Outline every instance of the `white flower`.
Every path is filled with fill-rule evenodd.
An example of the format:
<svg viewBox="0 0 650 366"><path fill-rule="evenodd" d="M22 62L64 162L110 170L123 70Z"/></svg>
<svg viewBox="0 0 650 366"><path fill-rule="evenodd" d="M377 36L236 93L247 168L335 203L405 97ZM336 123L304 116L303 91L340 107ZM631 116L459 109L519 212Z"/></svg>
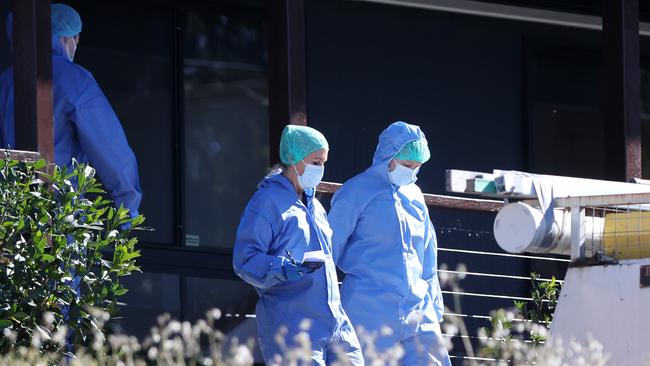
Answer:
<svg viewBox="0 0 650 366"><path fill-rule="evenodd" d="M168 326L169 331L173 333L177 333L181 331L181 323L175 320L174 320L170 322Z"/></svg>
<svg viewBox="0 0 650 366"><path fill-rule="evenodd" d="M525 330L525 326L523 322L518 322L514 325L513 329L514 327L515 332L519 333L523 333Z"/></svg>
<svg viewBox="0 0 650 366"><path fill-rule="evenodd" d="M449 335L453 336L459 333L459 328L455 325L451 323L445 323L443 326L446 334Z"/></svg>
<svg viewBox="0 0 650 366"><path fill-rule="evenodd" d="M150 361L151 360L156 360L158 354L158 350L156 347L152 347L148 350L147 355Z"/></svg>
<svg viewBox="0 0 650 366"><path fill-rule="evenodd" d="M307 331L311 328L312 324L312 320L310 319L304 319L300 322L299 327L299 329L302 331Z"/></svg>
<svg viewBox="0 0 650 366"><path fill-rule="evenodd" d="M55 319L53 313L48 311L47 311L43 313L42 317L42 321L44 325L48 325L48 326L54 323Z"/></svg>
<svg viewBox="0 0 650 366"><path fill-rule="evenodd" d="M232 365L250 365L254 363L254 360L249 348L244 345L239 345L236 349L234 356L232 360Z"/></svg>
<svg viewBox="0 0 650 366"><path fill-rule="evenodd" d="M91 168L93 167L87 165L84 170L84 174L86 178L90 178L94 177L95 173L95 169Z"/></svg>
<svg viewBox="0 0 650 366"><path fill-rule="evenodd" d="M442 286L448 282L449 280L449 274L448 272L438 271L438 277Z"/></svg>
<svg viewBox="0 0 650 366"><path fill-rule="evenodd" d="M463 263L459 263L456 269L457 272L459 272L457 276L460 281L466 277L467 268L465 264Z"/></svg>
<svg viewBox="0 0 650 366"><path fill-rule="evenodd" d="M207 317L210 322L215 320L219 320L221 318L222 314L220 310L221 309L216 308L215 309L209 310L207 313Z"/></svg>

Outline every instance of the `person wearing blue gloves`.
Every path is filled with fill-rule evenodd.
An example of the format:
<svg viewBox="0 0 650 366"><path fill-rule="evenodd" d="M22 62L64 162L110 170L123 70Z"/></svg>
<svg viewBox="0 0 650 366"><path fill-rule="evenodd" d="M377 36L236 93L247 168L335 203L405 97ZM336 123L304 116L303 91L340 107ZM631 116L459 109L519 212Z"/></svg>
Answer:
<svg viewBox="0 0 650 366"><path fill-rule="evenodd" d="M437 249L436 236L422 192L415 183L420 166L430 159L430 154L425 136L419 127L399 121L392 124L381 133L371 167L346 182L333 198L329 218L333 233L333 253L336 264L345 274L341 290L342 303L356 329L377 337L373 348L364 346L364 356L368 359L397 346L404 350L400 365L451 365L442 337L440 328L443 312L443 301L437 273Z"/></svg>
<svg viewBox="0 0 650 366"><path fill-rule="evenodd" d="M73 62L82 28L81 18L73 8L64 4L51 4L53 113L54 123L54 152L56 165L64 167L71 165L73 159L81 163L88 163L93 166L118 207L122 205L128 209L131 217L136 217L142 197L136 158L127 141L125 134L119 121L107 99L90 72ZM0 149L15 147L14 91L13 70L11 67L0 76ZM7 23L7 30L10 45L12 41L12 18L10 13Z"/></svg>
<svg viewBox="0 0 650 366"><path fill-rule="evenodd" d="M311 351L309 364L318 365L342 364L363 365L363 358L355 332L341 304L336 270L332 257L331 231L324 208L314 196L316 187L323 177L325 163L328 156L329 146L324 136L312 127L289 125L283 131L280 144L280 157L282 164L259 183L258 189L243 212L237 233L233 256L233 266L236 273L244 280L255 287L260 297L256 307L256 317L261 351L267 365L286 364L289 360L281 358L305 345L298 342L297 335L304 332L308 335ZM314 266L314 262L307 263L306 258L321 257L322 267ZM323 255L313 256L309 253L319 253Z"/></svg>

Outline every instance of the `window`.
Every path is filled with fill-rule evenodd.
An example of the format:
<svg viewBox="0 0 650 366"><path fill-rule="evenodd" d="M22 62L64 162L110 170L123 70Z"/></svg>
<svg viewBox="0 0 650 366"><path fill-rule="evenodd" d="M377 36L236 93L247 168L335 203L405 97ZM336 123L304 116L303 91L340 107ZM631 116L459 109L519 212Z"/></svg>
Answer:
<svg viewBox="0 0 650 366"><path fill-rule="evenodd" d="M91 71L103 89L121 122L138 160L143 196L140 211L148 218L144 225L155 230L139 234L142 243L229 250L232 246L240 215L269 165L268 148L269 141L266 30L266 12L263 6L223 4L205 1L182 7L147 1L92 3L77 0L68 2L81 14L84 24L80 45L74 61Z"/></svg>
<svg viewBox="0 0 650 366"><path fill-rule="evenodd" d="M231 248L241 213L269 164L268 147L268 94L266 70L265 14L249 9L219 9L213 11L195 10L186 12L183 36L183 47L185 162L184 179L185 245L190 246Z"/></svg>
<svg viewBox="0 0 650 366"><path fill-rule="evenodd" d="M532 44L529 50L529 92L528 109L529 117L530 171L537 173L601 179L606 178L605 149L605 128L600 105L600 51L549 45Z"/></svg>
<svg viewBox="0 0 650 366"><path fill-rule="evenodd" d="M122 124L131 147L137 158L143 196L140 210L146 217L145 225L155 230L138 234L141 241L152 243L172 244L175 240L174 221L174 157L175 153L173 135L174 131L173 66L172 58L173 36L173 10L134 3L129 5L129 10L112 4L79 1L68 3L80 13L83 23L79 47L74 60L91 72L106 95Z"/></svg>
<svg viewBox="0 0 650 366"><path fill-rule="evenodd" d="M10 10L11 1L0 2L0 68L0 72L6 70L11 64L11 57L6 29L7 29L6 24L7 17Z"/></svg>

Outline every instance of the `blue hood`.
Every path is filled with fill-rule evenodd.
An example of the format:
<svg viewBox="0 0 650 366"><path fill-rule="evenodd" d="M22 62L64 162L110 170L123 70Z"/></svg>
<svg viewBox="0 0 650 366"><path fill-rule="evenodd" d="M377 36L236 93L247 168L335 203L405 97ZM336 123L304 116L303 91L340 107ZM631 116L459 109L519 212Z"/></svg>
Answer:
<svg viewBox="0 0 650 366"><path fill-rule="evenodd" d="M67 57L65 50L61 41L60 42L60 37L52 36L52 56L60 56ZM13 22L12 13L8 13L6 24L6 29L10 50L13 50Z"/></svg>
<svg viewBox="0 0 650 366"><path fill-rule="evenodd" d="M379 141L373 159L373 164L368 171L385 178L388 182L388 172L387 167L389 163L400 150L403 146L412 141L423 139L426 140L426 138L419 126L411 124L401 121L397 121L388 126L379 136Z"/></svg>

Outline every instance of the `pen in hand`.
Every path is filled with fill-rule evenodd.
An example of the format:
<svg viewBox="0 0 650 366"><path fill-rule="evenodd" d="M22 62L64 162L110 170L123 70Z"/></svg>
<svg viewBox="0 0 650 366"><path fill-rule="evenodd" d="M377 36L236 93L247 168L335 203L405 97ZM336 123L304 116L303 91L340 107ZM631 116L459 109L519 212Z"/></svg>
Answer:
<svg viewBox="0 0 650 366"><path fill-rule="evenodd" d="M291 253L290 253L288 249L285 249L286 255L287 253L287 258L289 259L291 263L295 265L299 265L293 257Z"/></svg>
<svg viewBox="0 0 650 366"><path fill-rule="evenodd" d="M314 271L319 268L314 268L307 266L304 265L304 263L300 263L296 261L288 249L285 249L285 254L286 252L287 257L292 264L305 268L306 273L310 273L314 272Z"/></svg>

